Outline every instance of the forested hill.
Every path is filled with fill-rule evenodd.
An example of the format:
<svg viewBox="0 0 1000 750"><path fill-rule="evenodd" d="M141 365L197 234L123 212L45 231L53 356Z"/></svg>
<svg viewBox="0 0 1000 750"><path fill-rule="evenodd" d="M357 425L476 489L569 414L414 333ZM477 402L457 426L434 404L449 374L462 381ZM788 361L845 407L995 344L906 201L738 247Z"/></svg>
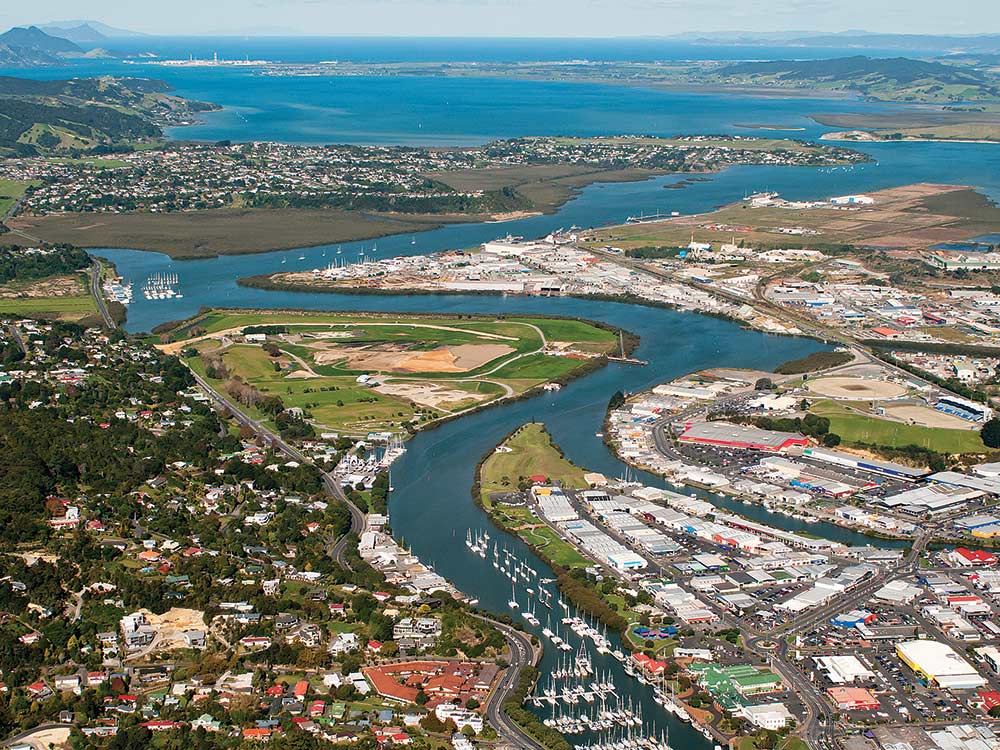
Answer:
<svg viewBox="0 0 1000 750"><path fill-rule="evenodd" d="M1000 81L986 73L970 68L902 57L892 58L874 58L862 56L820 60L790 60L736 63L716 69L713 74L728 83L781 87L852 91L873 98L906 101L959 101L1000 99Z"/></svg>
<svg viewBox="0 0 1000 750"><path fill-rule="evenodd" d="M162 134L161 125L174 123L191 117L192 113L214 109L213 105L188 100L169 94L170 86L163 81L134 78L104 78L42 81L12 77L0 77L0 155L31 155L55 153L84 153L103 148L109 150L159 138Z"/></svg>

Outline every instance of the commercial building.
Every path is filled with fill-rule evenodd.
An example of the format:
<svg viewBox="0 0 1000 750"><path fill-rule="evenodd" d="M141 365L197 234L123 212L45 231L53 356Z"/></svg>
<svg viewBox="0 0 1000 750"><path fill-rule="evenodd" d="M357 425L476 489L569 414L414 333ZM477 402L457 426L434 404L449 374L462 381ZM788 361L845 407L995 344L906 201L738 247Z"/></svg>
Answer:
<svg viewBox="0 0 1000 750"><path fill-rule="evenodd" d="M784 704L775 702L761 705L745 705L740 711L740 715L755 726L765 729L775 731L782 729L794 721L794 717Z"/></svg>
<svg viewBox="0 0 1000 750"><path fill-rule="evenodd" d="M814 661L818 669L822 671L830 682L837 685L862 681L873 680L875 677L874 673L865 667L855 655L832 655L826 656L814 657Z"/></svg>
<svg viewBox="0 0 1000 750"><path fill-rule="evenodd" d="M802 434L759 429L759 428L718 421L697 423L686 426L678 439L684 442L772 452L778 452L795 446L804 447L808 446L808 441Z"/></svg>
<svg viewBox="0 0 1000 750"><path fill-rule="evenodd" d="M983 495L983 491L944 484L933 484L919 487L877 500L878 504L915 516L932 515L949 512Z"/></svg>
<svg viewBox="0 0 1000 750"><path fill-rule="evenodd" d="M863 688L839 686L828 688L826 692L829 698L840 711L860 711L864 710L873 711L880 707L880 703L871 691Z"/></svg>
<svg viewBox="0 0 1000 750"><path fill-rule="evenodd" d="M911 640L896 645L896 652L901 661L921 677L943 689L956 690L975 689L985 686L987 682L975 669L971 664L962 657L950 645L930 640Z"/></svg>

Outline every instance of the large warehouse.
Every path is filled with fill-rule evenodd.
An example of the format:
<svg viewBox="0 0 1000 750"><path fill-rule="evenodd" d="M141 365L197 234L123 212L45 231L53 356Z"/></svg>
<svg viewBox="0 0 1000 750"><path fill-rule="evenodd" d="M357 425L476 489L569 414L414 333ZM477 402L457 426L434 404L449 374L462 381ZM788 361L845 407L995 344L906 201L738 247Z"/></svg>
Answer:
<svg viewBox="0 0 1000 750"><path fill-rule="evenodd" d="M975 669L971 664L962 657L951 647L946 644L930 640L913 640L897 644L896 649L898 657L916 673L942 689L961 690L983 687L988 682Z"/></svg>
<svg viewBox="0 0 1000 750"><path fill-rule="evenodd" d="M690 424L679 436L679 441L772 452L777 452L795 446L806 447L809 441L801 434L767 430L720 421Z"/></svg>

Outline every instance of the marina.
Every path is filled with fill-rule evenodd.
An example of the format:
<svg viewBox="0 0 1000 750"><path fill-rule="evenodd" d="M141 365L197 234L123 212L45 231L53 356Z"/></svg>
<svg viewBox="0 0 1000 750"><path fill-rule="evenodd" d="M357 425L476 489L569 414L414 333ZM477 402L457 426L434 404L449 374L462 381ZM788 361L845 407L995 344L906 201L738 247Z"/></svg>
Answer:
<svg viewBox="0 0 1000 750"><path fill-rule="evenodd" d="M179 282L178 274L173 273L158 273L147 277L142 287L142 293L146 300L153 301L175 299L180 299L184 296L176 289Z"/></svg>

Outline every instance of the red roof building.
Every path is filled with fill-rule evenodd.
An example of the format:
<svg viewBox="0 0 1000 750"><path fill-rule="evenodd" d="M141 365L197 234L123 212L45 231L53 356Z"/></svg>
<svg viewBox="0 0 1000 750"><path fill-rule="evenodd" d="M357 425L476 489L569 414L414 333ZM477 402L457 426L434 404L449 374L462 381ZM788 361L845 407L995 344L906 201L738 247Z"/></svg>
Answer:
<svg viewBox="0 0 1000 750"><path fill-rule="evenodd" d="M982 704L983 710L987 712L1000 705L1000 693L994 690L988 691L981 691L976 695Z"/></svg>
<svg viewBox="0 0 1000 750"><path fill-rule="evenodd" d="M838 687L827 688L827 694L839 710L851 711L866 710L876 710L880 707L879 700L867 689L855 687Z"/></svg>
<svg viewBox="0 0 1000 750"><path fill-rule="evenodd" d="M959 547L954 550L954 554L957 559L968 565L977 566L988 566L995 565L998 559L994 554L981 550L970 550L963 547Z"/></svg>

